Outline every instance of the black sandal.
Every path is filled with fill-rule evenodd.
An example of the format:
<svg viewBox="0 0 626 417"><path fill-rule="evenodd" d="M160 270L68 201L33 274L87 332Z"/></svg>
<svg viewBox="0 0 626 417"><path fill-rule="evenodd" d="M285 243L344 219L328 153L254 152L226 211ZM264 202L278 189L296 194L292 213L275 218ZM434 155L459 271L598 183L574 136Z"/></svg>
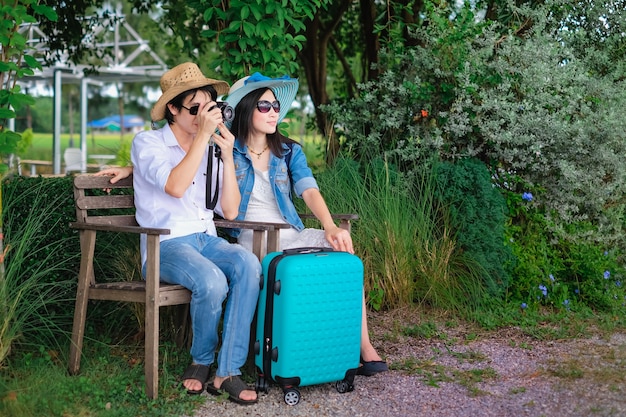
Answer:
<svg viewBox="0 0 626 417"><path fill-rule="evenodd" d="M238 376L232 376L223 381L219 389L215 387L213 383L208 384L206 389L210 394L218 396L222 395L224 393L228 393L229 400L242 405L247 405L257 403L258 399L250 400L244 400L238 397L245 390L255 391L250 387Z"/></svg>
<svg viewBox="0 0 626 417"><path fill-rule="evenodd" d="M187 390L187 393L191 395L197 395L201 394L204 390L207 384L209 378L210 370L210 366L206 365L195 364L191 364L185 371L182 377L183 381L190 379L196 380L202 383L202 388L199 390Z"/></svg>

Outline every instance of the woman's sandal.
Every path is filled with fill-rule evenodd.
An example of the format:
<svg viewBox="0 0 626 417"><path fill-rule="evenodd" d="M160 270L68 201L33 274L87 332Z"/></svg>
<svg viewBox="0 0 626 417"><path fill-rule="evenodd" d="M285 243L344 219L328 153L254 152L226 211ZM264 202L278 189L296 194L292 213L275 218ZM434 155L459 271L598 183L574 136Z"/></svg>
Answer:
<svg viewBox="0 0 626 417"><path fill-rule="evenodd" d="M187 393L191 395L197 395L201 394L204 390L207 384L209 378L210 372L210 366L206 365L195 364L191 364L185 371L182 377L182 381L190 379L199 381L202 385L202 388L199 390L187 390Z"/></svg>
<svg viewBox="0 0 626 417"><path fill-rule="evenodd" d="M374 375L377 373L384 372L388 371L388 367L386 361L364 361L362 357L360 359L360 365L357 369L357 375L370 376Z"/></svg>
<svg viewBox="0 0 626 417"><path fill-rule="evenodd" d="M228 393L229 400L242 405L247 405L257 403L258 399L250 400L244 400L239 397L242 392L248 390L255 391L247 385L239 376L231 376L223 381L219 389L215 387L213 383L209 383L206 388L209 393L217 396L221 395L225 392Z"/></svg>

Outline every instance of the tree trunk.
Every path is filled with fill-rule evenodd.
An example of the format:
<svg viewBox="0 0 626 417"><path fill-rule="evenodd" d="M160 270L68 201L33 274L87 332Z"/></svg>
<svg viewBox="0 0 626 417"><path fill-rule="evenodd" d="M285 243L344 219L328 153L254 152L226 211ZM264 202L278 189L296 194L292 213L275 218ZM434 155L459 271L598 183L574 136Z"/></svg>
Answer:
<svg viewBox="0 0 626 417"><path fill-rule="evenodd" d="M365 42L364 48L363 67L363 72L364 76L362 82L378 79L379 71L377 66L373 67L373 64L378 64L378 57L380 48L380 44L378 35L374 33L374 21L376 17L376 4L371 0L360 0L360 4L361 20Z"/></svg>
<svg viewBox="0 0 626 417"><path fill-rule="evenodd" d="M317 129L327 140L326 153L326 161L331 163L338 151L339 145L333 132L327 116L319 110L319 106L331 102L327 90L327 56L329 44L334 30L350 5L352 1L344 0L330 13L326 10L319 10L307 26L305 34L307 41L299 55L301 63L302 62L309 89L309 94L315 108L316 121ZM329 21L323 21L321 17L332 16Z"/></svg>

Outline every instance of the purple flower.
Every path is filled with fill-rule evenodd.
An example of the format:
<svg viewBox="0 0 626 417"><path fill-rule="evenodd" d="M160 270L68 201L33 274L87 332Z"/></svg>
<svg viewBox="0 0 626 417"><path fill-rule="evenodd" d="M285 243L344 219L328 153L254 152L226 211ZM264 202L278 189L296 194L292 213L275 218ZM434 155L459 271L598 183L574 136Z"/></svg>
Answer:
<svg viewBox="0 0 626 417"><path fill-rule="evenodd" d="M528 192L524 192L522 195L522 199L525 201L532 201L533 197L532 193Z"/></svg>
<svg viewBox="0 0 626 417"><path fill-rule="evenodd" d="M538 285L540 286L538 287L542 292L544 296L547 296L547 290L546 286L542 285Z"/></svg>
<svg viewBox="0 0 626 417"><path fill-rule="evenodd" d="M526 303L522 303L521 306L522 309L526 309L527 308L527 304Z"/></svg>
<svg viewBox="0 0 626 417"><path fill-rule="evenodd" d="M604 279L609 279L611 274L610 271L606 270L604 273Z"/></svg>
<svg viewBox="0 0 626 417"><path fill-rule="evenodd" d="M554 276L552 275L554 274L550 274L549 277L552 282L556 281L555 280Z"/></svg>
<svg viewBox="0 0 626 417"><path fill-rule="evenodd" d="M621 281L617 280L619 281L616 281L615 283L617 287L621 287L622 283L621 285Z"/></svg>

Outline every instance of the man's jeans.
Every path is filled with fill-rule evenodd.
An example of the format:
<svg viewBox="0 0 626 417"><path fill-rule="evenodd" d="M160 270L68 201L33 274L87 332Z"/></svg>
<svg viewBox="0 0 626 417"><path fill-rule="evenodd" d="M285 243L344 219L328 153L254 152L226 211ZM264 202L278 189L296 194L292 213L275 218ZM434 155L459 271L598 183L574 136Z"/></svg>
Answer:
<svg viewBox="0 0 626 417"><path fill-rule="evenodd" d="M217 376L222 377L241 375L240 367L246 362L249 347L250 327L256 308L260 284L261 266L256 256L239 245L231 244L221 238L201 233L191 235L165 240L160 243L160 279L165 282L184 286L192 292L190 308L193 336L191 354L194 363L208 365L213 363L219 339L218 328L224 299L228 297L225 309L222 336L222 343L218 357Z"/></svg>

